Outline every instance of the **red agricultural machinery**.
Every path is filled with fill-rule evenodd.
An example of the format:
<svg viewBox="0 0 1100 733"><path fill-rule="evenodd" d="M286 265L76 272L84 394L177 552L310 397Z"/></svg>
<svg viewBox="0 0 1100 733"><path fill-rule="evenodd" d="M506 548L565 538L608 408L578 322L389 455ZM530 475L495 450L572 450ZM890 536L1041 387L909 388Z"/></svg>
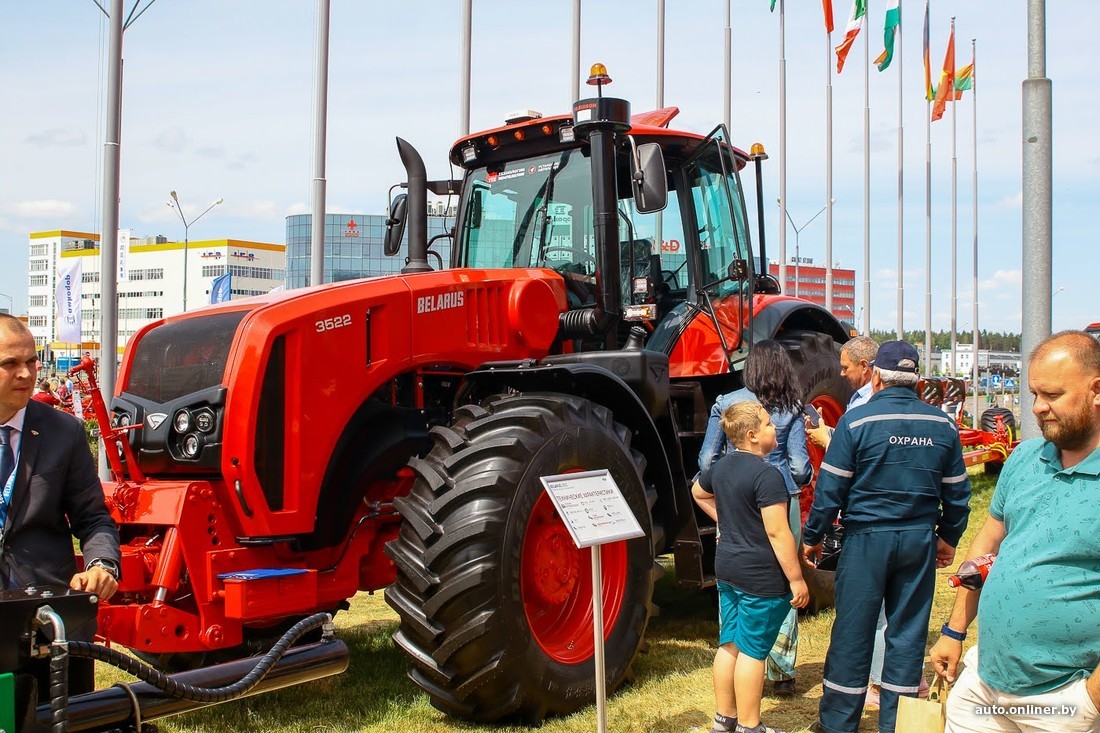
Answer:
<svg viewBox="0 0 1100 733"><path fill-rule="evenodd" d="M461 181L429 182L417 151L400 138L397 147L408 174L407 193L394 198L385 252L395 256L408 224L408 260L400 275L337 283L225 303L157 321L135 334L126 349L104 436L121 439L114 480L103 487L123 540L120 592L99 608L99 634L164 669L192 668L256 652L305 615L342 610L357 592L382 589L401 620L394 641L408 656L411 678L439 709L457 717L485 721L568 713L594 700L590 557L574 547L538 477L597 468L607 468L647 535L604 546L602 589L608 690L621 686L644 642L660 554L673 556L678 585L694 589L712 585L715 529L690 499L690 486L710 407L718 395L740 387L742 363L754 341L772 337L787 346L810 402L834 425L851 391L839 374L838 346L850 337L840 322L820 306L780 294L777 281L754 268L766 260L761 221L759 259L754 259L740 173L752 161L757 179L757 216L762 220L761 147L749 155L729 145L722 125L707 135L671 129L676 107L631 116L627 101L601 96L607 72L593 68L597 97L576 102L572 114L546 117L529 114L455 142L449 158L464 171ZM450 268L436 271L428 265L427 189L459 194Z"/></svg>
<svg viewBox="0 0 1100 733"><path fill-rule="evenodd" d="M1007 457L1020 442L1014 413L1007 408L991 407L982 412L978 423L969 428L964 422L967 393L965 380L958 378L922 378L917 389L924 402L945 409L958 423L964 461L967 466L984 465L987 473L998 473Z"/></svg>

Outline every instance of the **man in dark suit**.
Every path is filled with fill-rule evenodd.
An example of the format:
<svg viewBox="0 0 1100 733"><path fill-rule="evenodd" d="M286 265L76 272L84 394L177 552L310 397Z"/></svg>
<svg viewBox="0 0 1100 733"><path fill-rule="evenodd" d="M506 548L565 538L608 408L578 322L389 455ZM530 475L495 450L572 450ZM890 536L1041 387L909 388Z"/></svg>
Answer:
<svg viewBox="0 0 1100 733"><path fill-rule="evenodd" d="M107 508L82 425L71 416L31 399L39 365L33 336L19 319L0 313L0 529L0 588L19 588L35 585L65 585L109 599L117 589L120 542L117 528ZM92 661L73 659L70 668L70 693L93 689ZM78 538L85 561L85 571L77 572L72 537ZM80 629L69 637L90 639L94 629Z"/></svg>

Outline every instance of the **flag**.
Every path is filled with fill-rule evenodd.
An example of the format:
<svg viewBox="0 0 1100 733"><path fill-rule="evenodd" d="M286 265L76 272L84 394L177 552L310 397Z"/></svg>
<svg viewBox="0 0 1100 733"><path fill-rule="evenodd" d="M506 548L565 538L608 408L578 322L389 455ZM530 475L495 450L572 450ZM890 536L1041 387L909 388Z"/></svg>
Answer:
<svg viewBox="0 0 1100 733"><path fill-rule="evenodd" d="M895 38L900 22L900 0L887 0L887 6L884 29L884 50L875 61L879 71L883 71L890 65L893 55Z"/></svg>
<svg viewBox="0 0 1100 733"><path fill-rule="evenodd" d="M771 0L770 7L771 12L774 12L776 1L777 0Z"/></svg>
<svg viewBox="0 0 1100 733"><path fill-rule="evenodd" d="M973 60L970 64L956 71L955 75L954 90L955 90L954 99L958 100L962 99L963 91L969 91L973 89L973 73L974 65Z"/></svg>
<svg viewBox="0 0 1100 733"><path fill-rule="evenodd" d="M226 273L214 279L212 282L210 293L210 303L215 304L229 301L231 298L231 271Z"/></svg>
<svg viewBox="0 0 1100 733"><path fill-rule="evenodd" d="M823 4L824 18L826 32L830 34L834 31L834 14L832 4L832 0L822 0Z"/></svg>
<svg viewBox="0 0 1100 733"><path fill-rule="evenodd" d="M128 280L128 257L130 249L130 245L131 229L118 229L117 252L118 278L117 282L124 282Z"/></svg>
<svg viewBox="0 0 1100 733"><path fill-rule="evenodd" d="M954 26L953 23L945 57L941 78L936 90L935 101L933 105L931 120L936 121L942 118L947 102L953 99L955 72Z"/></svg>
<svg viewBox="0 0 1100 733"><path fill-rule="evenodd" d="M934 90L931 83L930 48L930 6L930 0L926 0L926 12L924 21L923 40L923 49L925 80L925 97L928 102L934 100Z"/></svg>
<svg viewBox="0 0 1100 733"><path fill-rule="evenodd" d="M57 341L80 344L82 340L81 330L82 324L81 294L82 284L81 257L60 258L57 269L57 280L55 294L56 305L55 314L55 337Z"/></svg>
<svg viewBox="0 0 1100 733"><path fill-rule="evenodd" d="M841 73L847 56L864 23L866 14L866 0L853 0L853 6L846 27L844 40L835 49L837 56L837 74Z"/></svg>

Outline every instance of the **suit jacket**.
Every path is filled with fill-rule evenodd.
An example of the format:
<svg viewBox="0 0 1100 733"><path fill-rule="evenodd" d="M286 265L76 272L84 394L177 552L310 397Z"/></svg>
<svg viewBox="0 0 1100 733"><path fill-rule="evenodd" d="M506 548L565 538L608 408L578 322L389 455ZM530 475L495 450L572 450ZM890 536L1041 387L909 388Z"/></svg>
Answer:
<svg viewBox="0 0 1100 733"><path fill-rule="evenodd" d="M26 407L15 481L4 527L2 558L0 562L0 579L11 587L50 584L67 586L77 570L72 538L78 538L86 563L98 557L120 562L120 543L118 529L106 506L103 491L90 453L82 424L72 416L32 400Z"/></svg>

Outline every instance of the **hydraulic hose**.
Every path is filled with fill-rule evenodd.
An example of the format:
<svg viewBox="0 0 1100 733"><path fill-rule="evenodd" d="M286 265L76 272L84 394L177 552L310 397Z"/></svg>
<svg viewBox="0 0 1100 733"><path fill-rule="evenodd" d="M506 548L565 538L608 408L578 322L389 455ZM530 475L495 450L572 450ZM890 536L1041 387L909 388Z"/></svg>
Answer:
<svg viewBox="0 0 1100 733"><path fill-rule="evenodd" d="M69 645L63 620L59 614L49 605L44 605L37 610L35 621L42 626L49 624L52 628L54 638L50 645L49 668L50 729L55 733L65 733L68 729L68 671Z"/></svg>
<svg viewBox="0 0 1100 733"><path fill-rule="evenodd" d="M220 703L243 696L255 687L295 642L306 633L319 627L323 629L322 641L329 641L334 639L332 617L327 613L317 613L300 621L286 631L276 643L257 663L250 672L236 682L222 687L208 688L186 684L114 649L87 642L69 641L69 653L75 656L89 658L112 665L157 688L169 696L205 704Z"/></svg>

